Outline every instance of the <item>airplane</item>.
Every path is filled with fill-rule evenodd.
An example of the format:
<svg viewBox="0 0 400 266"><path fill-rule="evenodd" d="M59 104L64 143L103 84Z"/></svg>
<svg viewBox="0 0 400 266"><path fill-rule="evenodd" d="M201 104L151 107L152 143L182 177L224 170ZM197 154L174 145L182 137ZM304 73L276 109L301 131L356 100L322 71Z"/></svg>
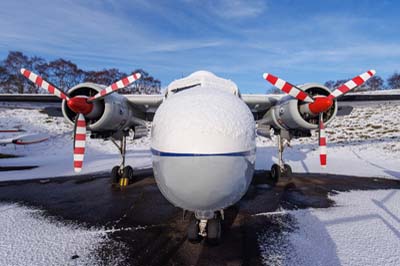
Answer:
<svg viewBox="0 0 400 266"><path fill-rule="evenodd" d="M151 121L151 148L154 177L161 192L169 202L185 211L193 212L187 232L188 240L195 243L205 239L211 243L218 243L221 238L221 221L224 217L224 209L238 202L248 189L254 173L256 154L256 135L268 136L272 130L277 137L278 147L278 163L271 166L271 178L276 184L281 176L291 176L292 168L283 161L283 151L292 138L311 137L311 131L317 130L319 134L320 164L325 168L327 161L325 127L334 120L338 113L338 98L364 83L375 74L375 70L370 70L350 80L331 92L328 88L320 84L312 83L296 86L278 77L268 73L263 74L265 80L286 94L276 95L257 95L241 94L235 83L206 71L197 71L187 77L173 81L167 88L164 95L122 95L114 92L127 86L140 78L140 73L135 73L109 86L90 83L82 83L64 92L29 70L21 69L21 73L27 78L50 93L62 99L62 112L67 121L75 126L74 135L74 171L81 172L85 151L85 141L89 130L91 138L111 140L119 149L122 159L121 164L112 168L111 175L112 181L123 187L134 181L132 166L125 165L126 138L136 134L137 128L145 126L147 122Z"/></svg>
<svg viewBox="0 0 400 266"><path fill-rule="evenodd" d="M4 139L0 139L0 145L3 146L10 144L19 145L29 145L43 142L49 139L49 135L42 133L38 133L34 134L25 134L14 137ZM1 130L0 133L11 133L20 132L22 131L17 129L13 129L11 130Z"/></svg>

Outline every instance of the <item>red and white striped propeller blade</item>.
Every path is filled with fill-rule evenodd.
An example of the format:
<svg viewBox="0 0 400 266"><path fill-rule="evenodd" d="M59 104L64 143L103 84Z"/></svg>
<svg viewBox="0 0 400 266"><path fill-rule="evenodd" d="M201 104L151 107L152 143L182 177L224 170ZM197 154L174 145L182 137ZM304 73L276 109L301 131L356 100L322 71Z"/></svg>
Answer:
<svg viewBox="0 0 400 266"><path fill-rule="evenodd" d="M319 116L319 143L320 159L320 163L321 167L326 167L327 161L327 149L326 144L327 146L327 141L326 137L325 128L323 120L323 113L320 113Z"/></svg>
<svg viewBox="0 0 400 266"><path fill-rule="evenodd" d="M314 102L314 100L305 92L299 88L281 79L280 78L268 73L264 73L263 76L264 79L282 91L294 97L299 100L306 102Z"/></svg>
<svg viewBox="0 0 400 266"><path fill-rule="evenodd" d="M86 122L84 117L83 114L79 114L76 119L75 121L74 142L73 156L74 162L74 171L79 173L82 169L85 150L86 132Z"/></svg>
<svg viewBox="0 0 400 266"><path fill-rule="evenodd" d="M100 99L106 96L107 95L112 93L120 89L125 88L125 87L139 79L141 76L141 74L139 73L135 73L122 79L105 88L95 95L89 98L88 101L91 101Z"/></svg>
<svg viewBox="0 0 400 266"><path fill-rule="evenodd" d="M69 100L69 97L59 89L49 83L40 76L26 69L22 68L20 71L22 75L23 75L37 85L45 89L50 93L62 99Z"/></svg>
<svg viewBox="0 0 400 266"><path fill-rule="evenodd" d="M365 72L360 75L355 77L339 87L340 88L335 89L328 97L328 98L333 99L338 97L348 92L361 85L365 82L370 78L376 74L376 70L370 70L366 72Z"/></svg>

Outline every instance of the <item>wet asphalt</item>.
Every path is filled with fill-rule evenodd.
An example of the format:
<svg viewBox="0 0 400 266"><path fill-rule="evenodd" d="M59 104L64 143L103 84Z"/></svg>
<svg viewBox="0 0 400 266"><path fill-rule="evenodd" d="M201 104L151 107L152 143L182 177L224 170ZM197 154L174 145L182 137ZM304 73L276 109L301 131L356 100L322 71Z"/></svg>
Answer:
<svg viewBox="0 0 400 266"><path fill-rule="evenodd" d="M87 227L95 226L118 229L109 233L109 241L104 242L96 251L98 259L105 265L114 264L116 255L120 258L117 265L262 265L258 241L260 234L272 238L286 230L273 216L255 214L276 211L281 209L328 208L335 204L328 196L333 193L354 190L400 189L400 181L380 178L368 178L337 175L307 174L295 174L290 178L284 178L274 187L268 181L269 171L257 171L247 194L237 204L225 210L225 219L222 224L223 234L222 244L215 246L211 246L204 242L197 244L189 243L186 238L186 229L188 225L190 213L184 218L182 210L171 205L160 193L153 177L151 169L135 171L137 181L122 190L112 184L108 173L101 173L85 176L64 177L52 179L21 181L0 182L0 202L16 202L44 210L44 215L66 222L72 222Z"/></svg>

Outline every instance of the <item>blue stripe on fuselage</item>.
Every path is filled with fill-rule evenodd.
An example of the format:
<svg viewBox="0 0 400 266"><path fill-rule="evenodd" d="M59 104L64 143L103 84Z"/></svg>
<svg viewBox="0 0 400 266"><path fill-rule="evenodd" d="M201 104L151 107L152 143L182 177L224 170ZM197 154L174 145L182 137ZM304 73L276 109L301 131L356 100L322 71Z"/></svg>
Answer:
<svg viewBox="0 0 400 266"><path fill-rule="evenodd" d="M153 155L165 157L197 157L216 156L228 156L235 157L246 156L250 156L255 154L255 149L247 151L240 152L222 153L203 154L201 153L183 153L165 152L159 151L155 149L151 148L151 151Z"/></svg>

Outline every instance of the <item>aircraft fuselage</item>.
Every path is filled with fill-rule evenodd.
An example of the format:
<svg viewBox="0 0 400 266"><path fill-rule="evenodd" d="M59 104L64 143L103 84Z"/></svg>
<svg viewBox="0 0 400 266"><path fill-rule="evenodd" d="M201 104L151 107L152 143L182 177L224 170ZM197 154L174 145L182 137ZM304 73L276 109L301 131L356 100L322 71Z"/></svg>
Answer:
<svg viewBox="0 0 400 266"><path fill-rule="evenodd" d="M155 178L159 188L165 197L173 204L183 209L196 212L196 215L207 215L217 210L221 210L236 203L246 192L253 176L255 160L255 123L252 113L244 102L237 96L225 91L206 87L198 87L177 93L167 98L160 106L156 113L153 121L151 146L153 157L153 166Z"/></svg>

